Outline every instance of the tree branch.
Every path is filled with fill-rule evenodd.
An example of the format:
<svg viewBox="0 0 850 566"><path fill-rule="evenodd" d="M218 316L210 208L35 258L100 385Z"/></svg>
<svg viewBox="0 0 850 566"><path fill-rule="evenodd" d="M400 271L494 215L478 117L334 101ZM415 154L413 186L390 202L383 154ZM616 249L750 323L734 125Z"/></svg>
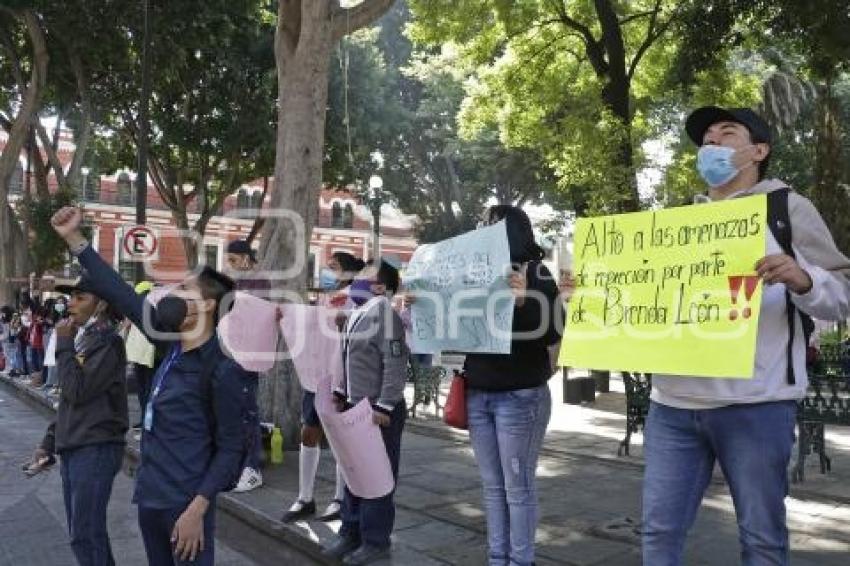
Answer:
<svg viewBox="0 0 850 566"><path fill-rule="evenodd" d="M258 215L250 231L246 239L250 245L253 241L259 233L263 226L265 221L265 218L261 216L261 210L269 189L269 177L264 175L263 182L263 190L259 208L257 212Z"/></svg>
<svg viewBox="0 0 850 566"><path fill-rule="evenodd" d="M68 181L59 158L58 153L54 147L46 129L38 118L34 122L35 129L44 152L47 157L47 161L49 165L53 170L58 184L61 188L68 189Z"/></svg>
<svg viewBox="0 0 850 566"><path fill-rule="evenodd" d="M650 19L647 29L646 37L636 52L629 66L627 77L631 80L642 58L656 40L667 31L677 17L675 13L664 23L660 26L656 28L661 8L661 0L656 0L655 8Z"/></svg>
<svg viewBox="0 0 850 566"><path fill-rule="evenodd" d="M636 13L628 16L618 21L621 27L635 20L649 16L653 17L657 16L657 10L651 10L653 11L648 11Z"/></svg>
<svg viewBox="0 0 850 566"><path fill-rule="evenodd" d="M369 25L379 18L391 8L396 0L365 0L354 8L348 9L344 9L339 6L332 8L331 17L333 24L333 42L335 43L350 33L365 27Z"/></svg>
<svg viewBox="0 0 850 566"><path fill-rule="evenodd" d="M557 14L560 21L564 26L573 31L578 32L584 43L588 59L596 74L600 77L607 75L609 66L605 59L605 53L601 43L593 35L589 27L574 19L569 16L563 3L559 0L549 0L552 6Z"/></svg>
<svg viewBox="0 0 850 566"><path fill-rule="evenodd" d="M40 105L46 82L48 61L48 55L45 37L35 13L29 9L24 10L19 14L4 8L3 10L24 21L33 48L33 61L29 86L22 94L20 109L9 130L6 145L0 157L0 199L5 201L8 182L17 165L21 150L30 130L30 124Z"/></svg>
<svg viewBox="0 0 850 566"><path fill-rule="evenodd" d="M275 39L275 51L278 58L280 57L280 50L285 49L290 53L296 50L300 38L301 18L301 0L280 0L278 8L278 24L276 28Z"/></svg>
<svg viewBox="0 0 850 566"><path fill-rule="evenodd" d="M550 3L557 14L557 19L566 26L578 32L583 38L586 44L597 43L589 27L588 27L569 16L563 3L558 0L550 0Z"/></svg>
<svg viewBox="0 0 850 566"><path fill-rule="evenodd" d="M28 156L33 167L36 183L36 193L40 199L45 199L49 198L49 187L48 183L49 167L45 164L37 145L34 132L31 131L28 142L29 147L33 150Z"/></svg>

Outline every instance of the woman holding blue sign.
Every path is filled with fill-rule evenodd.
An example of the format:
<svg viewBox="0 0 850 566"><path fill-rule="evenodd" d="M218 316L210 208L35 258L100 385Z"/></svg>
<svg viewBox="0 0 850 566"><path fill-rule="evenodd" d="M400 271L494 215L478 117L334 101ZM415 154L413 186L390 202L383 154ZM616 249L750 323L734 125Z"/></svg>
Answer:
<svg viewBox="0 0 850 566"><path fill-rule="evenodd" d="M467 354L464 368L467 390L467 407L470 438L482 478L487 524L489 565L518 564L529 565L534 563L534 539L537 522L536 471L538 456L551 413L551 397L547 382L553 373L548 348L558 342L564 315L559 299L559 290L552 275L542 262L545 253L536 242L529 217L518 207L500 205L489 208L483 222L489 226L505 219L513 271L507 278L515 299L510 354Z"/></svg>

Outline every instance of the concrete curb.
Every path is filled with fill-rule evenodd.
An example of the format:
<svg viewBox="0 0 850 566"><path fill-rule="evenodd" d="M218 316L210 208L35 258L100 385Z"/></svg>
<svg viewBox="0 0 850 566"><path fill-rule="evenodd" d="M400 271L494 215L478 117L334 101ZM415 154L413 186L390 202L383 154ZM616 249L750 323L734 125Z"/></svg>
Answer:
<svg viewBox="0 0 850 566"><path fill-rule="evenodd" d="M227 493L221 493L217 499L217 507L231 517L267 536L275 539L305 554L320 564L335 564L337 563L321 555L323 548L319 543L307 537L296 527L282 523L276 519L259 511ZM55 414L56 410L52 402L44 395L37 392L30 387L6 375L0 374L0 383L5 384L9 390L18 397L47 415ZM126 450L125 472L133 478L140 458L138 443L128 434Z"/></svg>

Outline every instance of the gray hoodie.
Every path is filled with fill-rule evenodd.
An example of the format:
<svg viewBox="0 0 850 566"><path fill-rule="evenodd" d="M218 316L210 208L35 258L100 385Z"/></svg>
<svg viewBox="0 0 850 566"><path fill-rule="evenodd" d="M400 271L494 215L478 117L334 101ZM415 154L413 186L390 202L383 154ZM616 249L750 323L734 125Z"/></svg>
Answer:
<svg viewBox="0 0 850 566"><path fill-rule="evenodd" d="M805 360L806 349L801 320L797 316L793 350L794 368L797 379L794 385L787 384L787 366L786 355L789 338L784 284L764 286L757 338L754 372L750 379L717 379L702 377L655 375L653 381L652 400L665 405L685 409L705 409L731 405L800 399L804 396L808 383ZM791 220L792 244L799 264L811 277L814 286L807 294L790 294L797 309L821 320L842 320L850 316L850 260L839 251L826 225L818 212L808 199L792 191L789 195L789 215ZM788 186L774 179L760 182L750 189L734 194L732 198L768 193ZM784 253L769 229L766 236L766 255ZM730 355L735 355L735 351L730 348Z"/></svg>

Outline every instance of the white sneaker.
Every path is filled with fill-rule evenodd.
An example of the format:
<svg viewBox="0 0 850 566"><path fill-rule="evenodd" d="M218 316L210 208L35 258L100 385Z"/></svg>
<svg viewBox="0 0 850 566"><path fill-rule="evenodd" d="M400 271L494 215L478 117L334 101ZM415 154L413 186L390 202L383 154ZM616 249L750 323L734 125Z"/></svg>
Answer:
<svg viewBox="0 0 850 566"><path fill-rule="evenodd" d="M244 469L239 481L233 491L237 493L247 492L262 486L263 482L261 473L257 470L249 467Z"/></svg>

